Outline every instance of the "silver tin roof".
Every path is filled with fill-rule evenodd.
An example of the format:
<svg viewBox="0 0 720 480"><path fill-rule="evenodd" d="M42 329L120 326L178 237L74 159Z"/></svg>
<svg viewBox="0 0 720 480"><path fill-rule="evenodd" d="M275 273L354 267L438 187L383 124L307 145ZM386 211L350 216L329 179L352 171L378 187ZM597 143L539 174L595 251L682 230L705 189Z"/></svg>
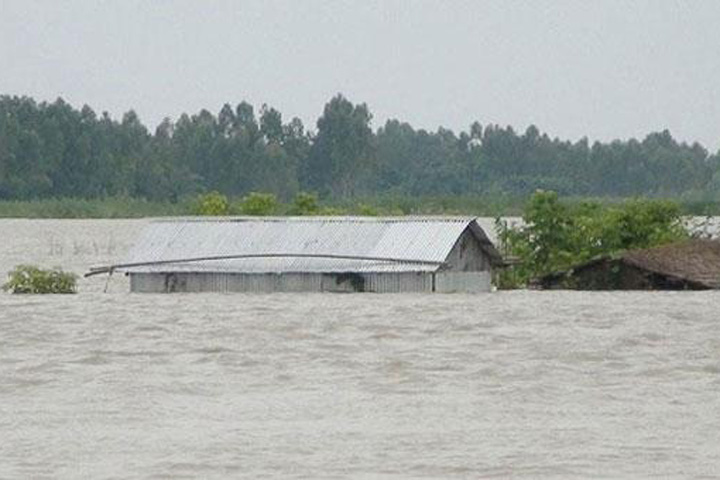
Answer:
<svg viewBox="0 0 720 480"><path fill-rule="evenodd" d="M499 256L474 218L399 217L395 218L351 217L246 217L242 218L199 218L154 221L147 226L123 263L128 264L220 256L247 255L300 255L299 257L226 259L134 266L117 270L129 272L222 272L263 273L312 272L382 272L433 271L439 268L465 229L469 227L493 259ZM359 260L336 258L313 258L306 255L326 255L389 258L406 261Z"/></svg>

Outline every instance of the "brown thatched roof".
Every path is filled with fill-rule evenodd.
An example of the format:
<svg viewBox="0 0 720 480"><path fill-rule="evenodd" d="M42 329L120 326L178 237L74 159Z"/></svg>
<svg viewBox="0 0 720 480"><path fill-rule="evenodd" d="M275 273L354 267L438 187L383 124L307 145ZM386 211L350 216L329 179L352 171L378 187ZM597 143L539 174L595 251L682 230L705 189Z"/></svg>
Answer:
<svg viewBox="0 0 720 480"><path fill-rule="evenodd" d="M571 277L584 276L580 284L591 289L597 289L600 285L612 290L613 283L604 284L607 280L603 275L603 266L612 263L621 263L657 276L664 277L675 282L675 287L682 285L694 289L720 289L720 240L701 240L697 239L653 248L633 250L614 255L604 255L574 266L569 270L547 274L534 280L530 286L542 288L551 288L564 285L562 282ZM639 286L629 280L617 288L635 288ZM593 282L587 283L588 275L592 277L596 273L598 285ZM657 279L649 284L655 284L657 289L665 289L667 285L656 283Z"/></svg>
<svg viewBox="0 0 720 480"><path fill-rule="evenodd" d="M654 248L628 251L624 253L620 257L626 262L639 268L665 275L683 279L716 289L720 287L720 241L714 240L691 240L686 242L671 244Z"/></svg>

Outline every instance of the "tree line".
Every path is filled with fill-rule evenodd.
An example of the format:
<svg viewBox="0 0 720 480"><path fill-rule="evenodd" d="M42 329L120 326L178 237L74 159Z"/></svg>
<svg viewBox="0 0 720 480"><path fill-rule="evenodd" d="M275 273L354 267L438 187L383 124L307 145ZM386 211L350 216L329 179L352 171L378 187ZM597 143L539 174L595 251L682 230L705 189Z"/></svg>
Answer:
<svg viewBox="0 0 720 480"><path fill-rule="evenodd" d="M264 105L258 109L246 102L224 105L217 114L205 110L173 120L166 119L151 133L132 110L116 120L106 113L98 114L88 106L76 109L61 99L51 102L37 102L29 97L0 96L0 199L84 198L89 199L119 196L171 202L213 190L232 197L266 191L285 201L304 191L317 193L321 198L340 199L386 194L417 196L448 195L498 195L525 196L540 188L574 196L676 196L695 193L713 196L720 191L720 153L711 154L702 145L677 142L668 131L650 133L645 139L590 143L587 139L571 142L549 137L532 125L520 134L511 127L474 123L465 131L415 129L406 122L391 119L374 131L370 109L337 94L325 106L314 128L308 129L297 117L287 121L277 109Z"/></svg>

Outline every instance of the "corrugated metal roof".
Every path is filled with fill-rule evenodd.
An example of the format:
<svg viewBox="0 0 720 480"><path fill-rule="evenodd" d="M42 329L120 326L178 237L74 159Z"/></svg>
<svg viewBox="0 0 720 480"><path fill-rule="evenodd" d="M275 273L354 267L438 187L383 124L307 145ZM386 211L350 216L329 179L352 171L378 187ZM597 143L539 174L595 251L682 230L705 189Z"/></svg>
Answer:
<svg viewBox="0 0 720 480"><path fill-rule="evenodd" d="M464 230L472 224L472 232L482 231L473 218L443 218L421 217L383 218L349 217L295 217L255 218L194 219L155 221L148 225L131 251L125 263L152 262L213 256L283 254L318 255L338 255L403 259L409 263L308 257L226 259L187 263L140 266L118 270L134 272L243 272L247 273L294 272L366 272L435 271L445 259ZM437 262L438 265L413 263L413 261Z"/></svg>

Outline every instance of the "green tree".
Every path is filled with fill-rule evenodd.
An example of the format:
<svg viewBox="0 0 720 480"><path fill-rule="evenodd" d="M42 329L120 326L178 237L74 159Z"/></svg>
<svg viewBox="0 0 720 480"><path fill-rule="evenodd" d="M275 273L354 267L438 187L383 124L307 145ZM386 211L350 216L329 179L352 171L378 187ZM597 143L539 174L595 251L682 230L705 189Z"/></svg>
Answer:
<svg viewBox="0 0 720 480"><path fill-rule="evenodd" d="M647 248L687 239L689 235L683 224L680 209L676 204L666 201L632 200L605 208L598 203L586 202L575 205L563 204L555 192L540 191L533 194L526 206L523 214L524 226L512 228L503 222L497 222L500 247L506 256L516 259L518 263L501 274L501 284L508 286L521 286L536 277L549 273L566 270L577 264L585 262L599 255L612 254L630 249Z"/></svg>
<svg viewBox="0 0 720 480"><path fill-rule="evenodd" d="M282 122L282 117L279 111L264 104L261 109L260 124L260 131L267 143L273 143L282 144L284 137L284 132Z"/></svg>
<svg viewBox="0 0 720 480"><path fill-rule="evenodd" d="M702 198L709 202L718 199L720 155L710 155L701 145L679 142L667 131L649 133L645 138L589 144L586 138L573 143L552 138L532 124L521 134L508 126L472 124L466 131L455 132L443 127L430 132L393 119L374 133L370 126L371 116L366 104L355 105L339 94L326 104L314 135L306 131L299 118L284 124L280 111L263 104L256 119L254 107L246 102L224 105L216 115L207 110L181 115L176 121L166 120L151 134L132 110L117 120L105 112L97 114L88 106L76 109L61 99L37 103L32 98L0 95L0 199L26 199L60 197L96 198L122 196L174 201L214 189L226 195L241 196L253 191L267 191L288 202L301 188L338 199L378 193L411 196L446 195L527 196L538 189L558 191L561 195L627 197L637 196Z"/></svg>
<svg viewBox="0 0 720 480"><path fill-rule="evenodd" d="M337 198L351 197L357 193L372 166L373 143L373 133L370 127L371 115L365 104L354 105L341 95L337 95L326 104L322 115L317 123L318 131L311 148L308 164L304 174L306 187L328 193Z"/></svg>

